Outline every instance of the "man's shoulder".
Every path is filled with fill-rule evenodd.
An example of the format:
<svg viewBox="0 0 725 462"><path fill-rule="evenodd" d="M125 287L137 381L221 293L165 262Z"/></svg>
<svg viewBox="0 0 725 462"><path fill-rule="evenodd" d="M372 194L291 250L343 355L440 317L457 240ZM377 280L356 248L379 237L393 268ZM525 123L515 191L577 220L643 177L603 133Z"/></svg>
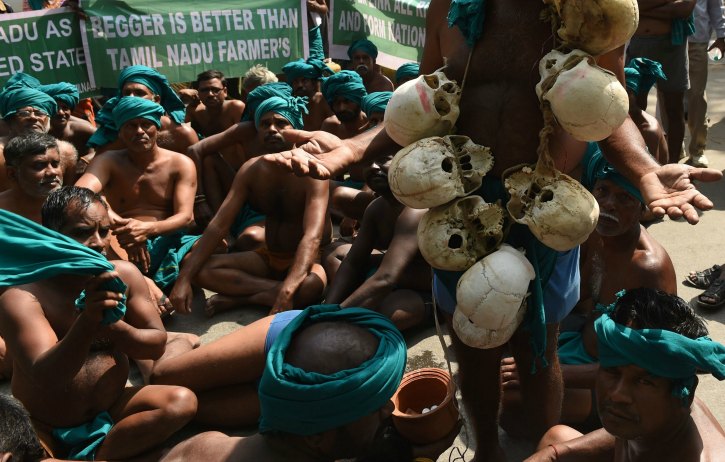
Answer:
<svg viewBox="0 0 725 462"><path fill-rule="evenodd" d="M69 122L71 129L75 132L93 133L97 130L91 123L86 120L80 118L75 116L70 116Z"/></svg>
<svg viewBox="0 0 725 462"><path fill-rule="evenodd" d="M30 304L40 305L36 293L37 286L30 285L26 285L16 286L8 288L1 293L0 294L0 306L4 309L17 309L20 307L26 307Z"/></svg>

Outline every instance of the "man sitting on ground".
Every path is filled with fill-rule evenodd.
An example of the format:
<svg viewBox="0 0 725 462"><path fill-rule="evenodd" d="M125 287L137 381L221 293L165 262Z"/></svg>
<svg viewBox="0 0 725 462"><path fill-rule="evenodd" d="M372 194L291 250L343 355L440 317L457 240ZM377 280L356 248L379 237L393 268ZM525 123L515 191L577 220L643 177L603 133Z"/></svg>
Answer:
<svg viewBox="0 0 725 462"><path fill-rule="evenodd" d="M565 426L557 426L550 429L539 442L539 451L526 462L553 461L712 461L721 459L725 451L725 432L705 404L694 396L698 382L697 373L709 372L719 380L725 379L725 346L708 339L704 321L679 297L655 290L642 288L625 292L595 323L601 366L597 374L597 405L604 428L585 435Z"/></svg>
<svg viewBox="0 0 725 462"><path fill-rule="evenodd" d="M292 86L294 97L308 97L308 114L304 115L304 129L308 131L320 130L323 123L327 118L333 115L332 107L321 92L321 79L335 74L322 60L313 58L308 58L310 59L293 61L285 65L283 68L287 83Z"/></svg>
<svg viewBox="0 0 725 462"><path fill-rule="evenodd" d="M320 129L333 134L343 140L359 134L366 125L368 119L361 109L362 100L367 94L362 80L358 74L352 71L342 71L323 80L322 87L322 94L333 111L333 115L324 120Z"/></svg>
<svg viewBox="0 0 725 462"><path fill-rule="evenodd" d="M366 89L368 93L384 91L394 91L394 84L385 76L381 72L379 67L376 63L376 59L378 55L378 50L374 43L367 39L360 39L353 42L347 50L347 54L351 62L350 69L358 73L362 78Z"/></svg>
<svg viewBox="0 0 725 462"><path fill-rule="evenodd" d="M383 122L386 108L389 101L392 96L392 92L373 92L375 93L370 93L364 96L361 102L361 109L366 114L368 121L366 129L372 128Z"/></svg>
<svg viewBox="0 0 725 462"><path fill-rule="evenodd" d="M77 151L82 162L87 165L93 157L95 151L87 146L87 142L97 129L88 121L72 115L73 110L80 100L80 95L75 85L67 82L60 82L55 84L42 85L39 89L55 99L58 109L56 113L51 115L49 133L59 140L71 143Z"/></svg>
<svg viewBox="0 0 725 462"><path fill-rule="evenodd" d="M402 65L396 70L395 77L395 84L396 88L408 81L414 79L418 77L420 72L420 67L419 63L415 62L410 62Z"/></svg>

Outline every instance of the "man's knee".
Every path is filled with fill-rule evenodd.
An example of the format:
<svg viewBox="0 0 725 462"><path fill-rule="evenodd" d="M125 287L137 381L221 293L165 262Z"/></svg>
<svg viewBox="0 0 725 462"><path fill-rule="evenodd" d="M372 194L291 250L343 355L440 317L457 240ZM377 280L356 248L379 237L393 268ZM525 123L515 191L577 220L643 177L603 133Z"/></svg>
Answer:
<svg viewBox="0 0 725 462"><path fill-rule="evenodd" d="M184 424L194 418L196 414L198 404L196 394L187 388L178 386L164 386L162 391L163 395L162 404L160 409L166 419Z"/></svg>
<svg viewBox="0 0 725 462"><path fill-rule="evenodd" d="M581 436L583 434L574 429L565 425L557 425L550 428L542 437L537 446L537 451L542 449L547 446L572 440Z"/></svg>
<svg viewBox="0 0 725 462"><path fill-rule="evenodd" d="M295 307L303 308L320 302L324 293L325 285L325 281L318 275L313 272L307 275L307 276L300 285L294 297Z"/></svg>

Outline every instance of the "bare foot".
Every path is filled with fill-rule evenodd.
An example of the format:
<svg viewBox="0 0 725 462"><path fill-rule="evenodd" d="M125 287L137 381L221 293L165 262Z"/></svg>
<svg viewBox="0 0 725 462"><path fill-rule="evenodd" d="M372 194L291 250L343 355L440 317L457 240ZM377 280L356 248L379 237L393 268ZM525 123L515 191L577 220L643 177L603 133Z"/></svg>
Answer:
<svg viewBox="0 0 725 462"><path fill-rule="evenodd" d="M218 313L239 307L241 305L239 297L225 296L226 295L215 294L207 299L205 307L205 312L206 316L211 317Z"/></svg>

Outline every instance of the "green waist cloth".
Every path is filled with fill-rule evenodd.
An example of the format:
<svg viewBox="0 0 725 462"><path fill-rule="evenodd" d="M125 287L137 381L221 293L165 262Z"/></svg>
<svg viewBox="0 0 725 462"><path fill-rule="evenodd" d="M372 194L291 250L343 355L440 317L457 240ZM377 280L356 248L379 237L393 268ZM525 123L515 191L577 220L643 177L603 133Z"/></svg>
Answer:
<svg viewBox="0 0 725 462"><path fill-rule="evenodd" d="M187 235L182 232L177 232L172 234L159 236L152 239L147 240L147 247L151 260L150 268L148 273L157 285L163 290L165 290L174 284L179 274L181 261L190 250L194 244L201 236L199 235Z"/></svg>
<svg viewBox="0 0 725 462"><path fill-rule="evenodd" d="M265 219L267 217L263 214L253 209L247 202L237 215L230 229L230 234L236 238L248 227Z"/></svg>
<svg viewBox="0 0 725 462"><path fill-rule="evenodd" d="M0 288L22 285L46 279L63 274L84 275L95 276L107 271L113 271L114 267L103 255L55 231L49 229L21 216L4 210L0 210L0 274ZM122 318L125 313L125 295L127 287L119 277L105 283L102 287L107 290L124 294L123 298L115 308L105 310L102 323L108 325ZM85 308L84 298L82 294L76 302L76 308L81 309Z"/></svg>
<svg viewBox="0 0 725 462"><path fill-rule="evenodd" d="M558 356L561 364L575 365L592 364L597 362L597 359L588 354L584 347L581 332L563 332L559 334L558 347Z"/></svg>
<svg viewBox="0 0 725 462"><path fill-rule="evenodd" d="M537 277L530 283L529 290L530 294L527 299L527 309L523 325L531 334L531 344L535 357L541 358L543 366L547 364L543 360L546 344L546 330L544 304L544 289L554 269L557 257L557 252L538 241L529 230L527 226L513 223L504 242L509 244L516 248L523 248L527 258L534 268ZM508 196L500 179L486 177L481 187L475 194L480 195L487 203L494 203L500 200L503 205L507 202ZM456 289L458 281L464 272L456 272L440 270L434 270L437 278L441 281L456 303ZM534 364L531 369L536 369Z"/></svg>
<svg viewBox="0 0 725 462"><path fill-rule="evenodd" d="M104 411L99 414L91 421L75 427L63 428L57 428L52 431L52 435L67 453L66 457L70 460L95 460L95 453L113 427L114 423L110 415Z"/></svg>

